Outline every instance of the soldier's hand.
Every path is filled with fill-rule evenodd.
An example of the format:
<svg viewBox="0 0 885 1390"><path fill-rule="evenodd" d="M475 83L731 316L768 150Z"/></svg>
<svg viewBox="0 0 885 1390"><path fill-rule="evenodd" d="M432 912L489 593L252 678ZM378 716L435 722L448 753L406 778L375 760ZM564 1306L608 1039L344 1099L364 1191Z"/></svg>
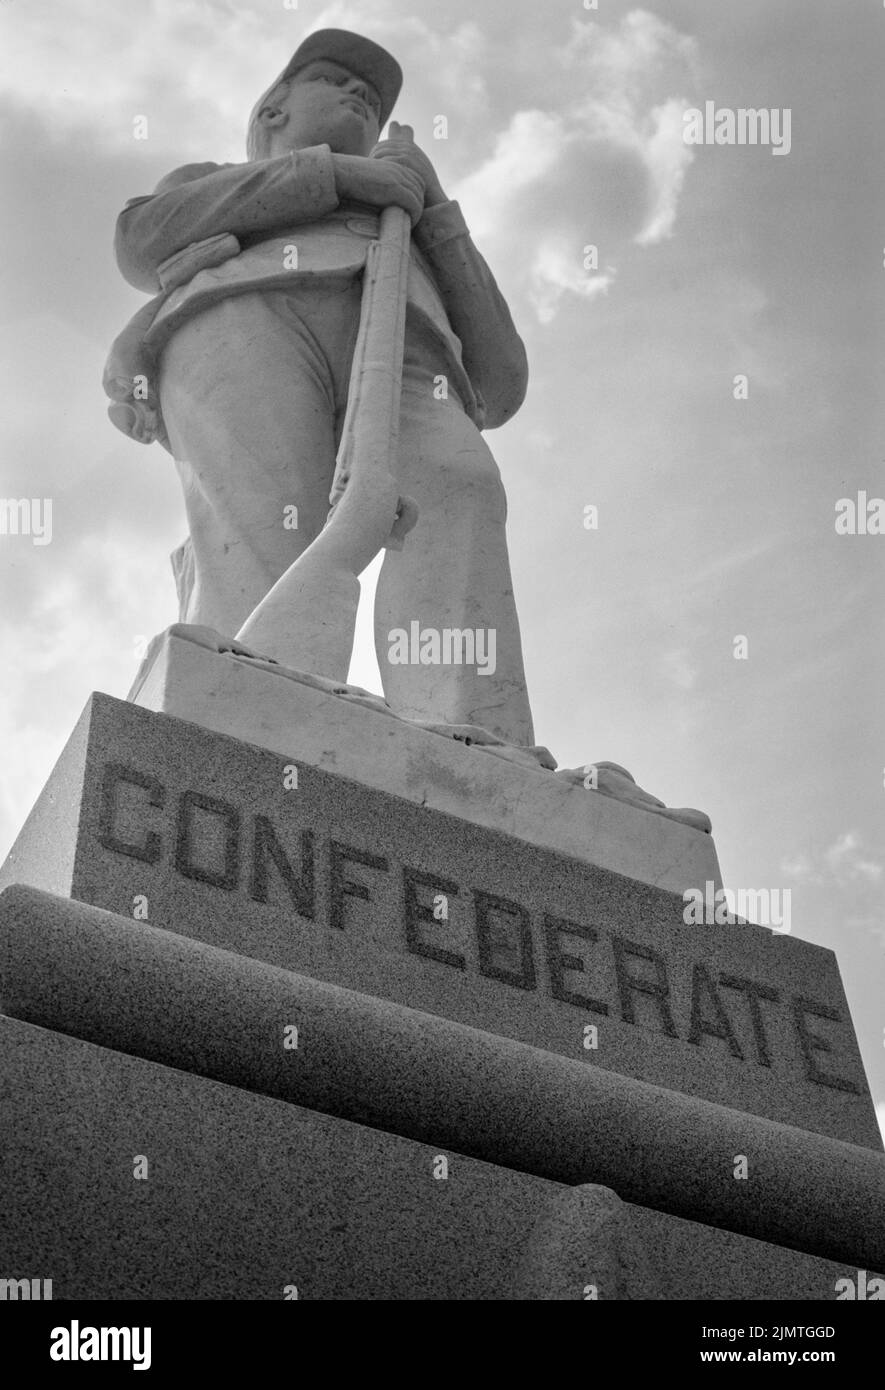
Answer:
<svg viewBox="0 0 885 1390"><path fill-rule="evenodd" d="M424 206L430 206L447 200L435 170L428 156L415 144L412 127L391 120L388 138L377 143L370 153L370 158L376 160L393 161L397 167L409 169L421 176L424 186Z"/></svg>
<svg viewBox="0 0 885 1390"><path fill-rule="evenodd" d="M409 214L413 227L421 217L424 207L424 182L420 172L399 163L376 160L361 156L332 154L338 199L356 201L381 208L393 205L402 208Z"/></svg>

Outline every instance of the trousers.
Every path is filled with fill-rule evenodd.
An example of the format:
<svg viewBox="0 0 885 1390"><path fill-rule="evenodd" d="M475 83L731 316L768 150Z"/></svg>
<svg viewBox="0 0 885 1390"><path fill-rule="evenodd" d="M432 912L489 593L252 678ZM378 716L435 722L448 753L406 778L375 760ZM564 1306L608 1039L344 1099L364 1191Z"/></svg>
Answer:
<svg viewBox="0 0 885 1390"><path fill-rule="evenodd" d="M361 280L355 277L293 283L292 288L248 292L226 298L180 325L161 353L158 386L162 411L183 490L192 547L192 570L182 598L181 621L208 625L233 637L269 589L318 534L326 519L359 319ZM507 742L529 747L534 740L506 540L506 500L497 463L456 392L446 385L446 351L415 315L407 315L396 470L401 493L415 499L420 514L401 551L387 550L377 586L374 619L375 644L385 698L395 711L410 718L481 725ZM420 629L485 631L486 665L418 660L391 660L399 632L413 633L416 621ZM487 657L490 632L495 666Z"/></svg>

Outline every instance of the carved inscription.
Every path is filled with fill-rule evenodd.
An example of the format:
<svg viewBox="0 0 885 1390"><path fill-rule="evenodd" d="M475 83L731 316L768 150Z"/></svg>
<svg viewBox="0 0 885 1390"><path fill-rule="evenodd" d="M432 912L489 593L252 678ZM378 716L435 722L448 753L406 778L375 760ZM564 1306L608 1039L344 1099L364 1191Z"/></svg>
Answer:
<svg viewBox="0 0 885 1390"><path fill-rule="evenodd" d="M713 969L700 959L691 971L689 1017L681 1032L676 1023L667 958L654 948L594 924L569 921L547 912L534 913L516 900L422 870L336 838L323 839L307 828L285 838L266 815L244 816L234 803L196 791L172 792L157 777L115 762L104 768L98 838L104 849L144 864L169 863L178 874L216 891L246 894L255 903L283 906L302 924L338 931L360 928L360 911L379 899L383 885L395 881L401 942L406 951L457 971L469 970L468 956L447 931L449 906L458 907L469 924L479 974L504 986L525 991L545 990L553 998L585 1013L612 1018L702 1047L715 1039L736 1062L767 1068L773 1067L772 1021L785 1013L795 1050L811 1083L861 1095L864 1087L838 1072L838 1030L849 1022L831 1005L799 995L788 995L769 983ZM615 983L607 998L598 991L603 974ZM438 901L446 901L445 918L434 909Z"/></svg>

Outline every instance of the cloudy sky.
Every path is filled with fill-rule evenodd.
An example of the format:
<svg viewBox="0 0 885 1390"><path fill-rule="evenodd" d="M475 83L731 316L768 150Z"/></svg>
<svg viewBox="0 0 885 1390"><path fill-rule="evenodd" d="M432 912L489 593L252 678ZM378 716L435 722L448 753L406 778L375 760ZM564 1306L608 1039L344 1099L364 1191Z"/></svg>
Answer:
<svg viewBox="0 0 885 1390"><path fill-rule="evenodd" d="M397 116L411 123L495 272L528 348L532 385L519 416L489 438L508 486L510 547L538 739L567 767L612 758L670 804L699 806L711 815L726 885L791 890L793 933L836 950L871 1082L885 1123L885 887L882 580L885 537L835 533L837 500L885 494L874 366L882 360L881 87L883 8L877 0L668 0L641 6L602 0L594 11L577 0L362 0L358 5L276 0L51 0L34 6L14 0L0 8L4 253L1 263L5 441L0 496L53 498L52 543L1 536L2 634L0 853L6 852L93 688L124 696L137 664L136 645L178 617L168 554L185 535L183 506L169 455L128 441L107 422L100 378L109 343L142 299L119 278L110 249L115 216L126 198L149 192L168 169L192 160L242 160L246 113L310 28L355 27L394 50L407 74ZM684 144L682 112L708 99L723 107L791 109L791 149ZM351 678L380 689L364 611ZM583 248L599 246L599 269L584 270ZM448 140L433 140L433 117L447 116ZM735 400L735 376L748 377L748 399ZM598 507L598 530L583 526L589 505ZM147 117L148 139L136 140L137 117ZM737 637L747 638L747 659L734 658Z"/></svg>

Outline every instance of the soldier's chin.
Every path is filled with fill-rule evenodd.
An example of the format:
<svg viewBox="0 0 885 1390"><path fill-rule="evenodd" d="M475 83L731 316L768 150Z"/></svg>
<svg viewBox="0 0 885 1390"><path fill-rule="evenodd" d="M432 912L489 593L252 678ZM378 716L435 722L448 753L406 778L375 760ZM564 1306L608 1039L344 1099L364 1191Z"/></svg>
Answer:
<svg viewBox="0 0 885 1390"><path fill-rule="evenodd" d="M367 154L375 142L368 119L364 119L355 109L343 107L337 120L329 122L326 136L326 140L333 152L345 154Z"/></svg>

